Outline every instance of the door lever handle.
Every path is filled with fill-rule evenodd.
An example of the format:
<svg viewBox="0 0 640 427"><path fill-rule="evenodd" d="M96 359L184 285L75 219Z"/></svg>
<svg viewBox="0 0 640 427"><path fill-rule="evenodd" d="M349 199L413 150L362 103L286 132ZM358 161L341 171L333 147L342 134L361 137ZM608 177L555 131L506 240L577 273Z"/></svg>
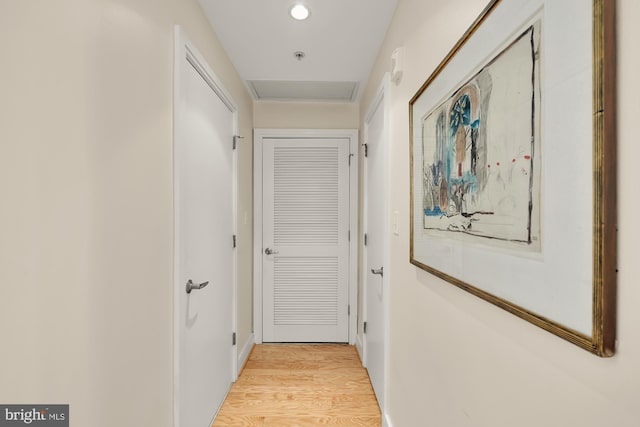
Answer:
<svg viewBox="0 0 640 427"><path fill-rule="evenodd" d="M384 276L383 275L383 267L380 267L382 268L375 270L377 269L371 269L371 273L378 275Z"/></svg>
<svg viewBox="0 0 640 427"><path fill-rule="evenodd" d="M201 289L205 287L209 284L209 281L203 282L199 284L194 284L192 280L190 279L189 279L186 285L186 294L190 294L192 290L197 290Z"/></svg>
<svg viewBox="0 0 640 427"><path fill-rule="evenodd" d="M265 250L265 254L268 255L278 254L279 252L280 251L269 249L271 248L266 248Z"/></svg>

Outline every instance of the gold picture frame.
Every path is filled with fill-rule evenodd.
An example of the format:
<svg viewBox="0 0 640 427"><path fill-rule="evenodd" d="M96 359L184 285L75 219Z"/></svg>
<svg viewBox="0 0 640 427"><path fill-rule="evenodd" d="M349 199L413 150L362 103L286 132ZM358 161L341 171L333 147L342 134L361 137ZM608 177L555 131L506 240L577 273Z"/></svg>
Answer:
<svg viewBox="0 0 640 427"><path fill-rule="evenodd" d="M577 0L557 1L492 0L409 102L410 130L411 214L410 263L503 309L603 358L615 354L616 314L616 165L615 0Z"/></svg>

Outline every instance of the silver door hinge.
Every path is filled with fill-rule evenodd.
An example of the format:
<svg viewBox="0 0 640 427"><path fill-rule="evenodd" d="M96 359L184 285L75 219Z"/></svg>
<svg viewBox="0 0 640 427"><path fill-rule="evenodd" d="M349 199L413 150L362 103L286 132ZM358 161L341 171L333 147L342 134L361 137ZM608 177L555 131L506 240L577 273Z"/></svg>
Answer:
<svg viewBox="0 0 640 427"><path fill-rule="evenodd" d="M233 138L233 149L235 150L237 146L237 140L240 139L244 139L244 137L239 135L234 135Z"/></svg>
<svg viewBox="0 0 640 427"><path fill-rule="evenodd" d="M365 322L367 321L363 322L363 333L366 334L367 332L367 322Z"/></svg>
<svg viewBox="0 0 640 427"><path fill-rule="evenodd" d="M236 344L236 335L235 331L232 335L232 345L235 346Z"/></svg>
<svg viewBox="0 0 640 427"><path fill-rule="evenodd" d="M368 236L366 232L364 235L364 245L367 246L368 242Z"/></svg>
<svg viewBox="0 0 640 427"><path fill-rule="evenodd" d="M366 143L363 144L364 148L364 157L368 157L368 144Z"/></svg>
<svg viewBox="0 0 640 427"><path fill-rule="evenodd" d="M350 229L348 232L348 240L350 243Z"/></svg>
<svg viewBox="0 0 640 427"><path fill-rule="evenodd" d="M348 313L348 316L350 316L350 305L348 305L348 311L347 309Z"/></svg>
<svg viewBox="0 0 640 427"><path fill-rule="evenodd" d="M237 239L236 235L233 235L233 248L236 248L237 244Z"/></svg>

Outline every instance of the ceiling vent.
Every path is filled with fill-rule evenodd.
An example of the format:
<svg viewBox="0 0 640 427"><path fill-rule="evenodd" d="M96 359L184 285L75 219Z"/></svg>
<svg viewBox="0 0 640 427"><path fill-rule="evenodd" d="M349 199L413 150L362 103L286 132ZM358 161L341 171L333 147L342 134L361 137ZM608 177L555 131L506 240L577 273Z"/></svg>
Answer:
<svg viewBox="0 0 640 427"><path fill-rule="evenodd" d="M247 82L250 90L255 100L301 101L345 102L354 102L356 98L358 86L358 82L333 82L311 81L283 81L261 80L251 80Z"/></svg>

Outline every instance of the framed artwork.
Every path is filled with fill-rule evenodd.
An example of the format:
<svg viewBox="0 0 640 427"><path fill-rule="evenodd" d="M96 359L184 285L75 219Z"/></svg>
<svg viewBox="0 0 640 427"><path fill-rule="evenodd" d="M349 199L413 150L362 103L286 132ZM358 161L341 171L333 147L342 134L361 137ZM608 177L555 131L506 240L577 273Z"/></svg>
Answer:
<svg viewBox="0 0 640 427"><path fill-rule="evenodd" d="M411 205L410 263L604 358L615 353L616 232L615 25L615 0L492 0L410 101Z"/></svg>

